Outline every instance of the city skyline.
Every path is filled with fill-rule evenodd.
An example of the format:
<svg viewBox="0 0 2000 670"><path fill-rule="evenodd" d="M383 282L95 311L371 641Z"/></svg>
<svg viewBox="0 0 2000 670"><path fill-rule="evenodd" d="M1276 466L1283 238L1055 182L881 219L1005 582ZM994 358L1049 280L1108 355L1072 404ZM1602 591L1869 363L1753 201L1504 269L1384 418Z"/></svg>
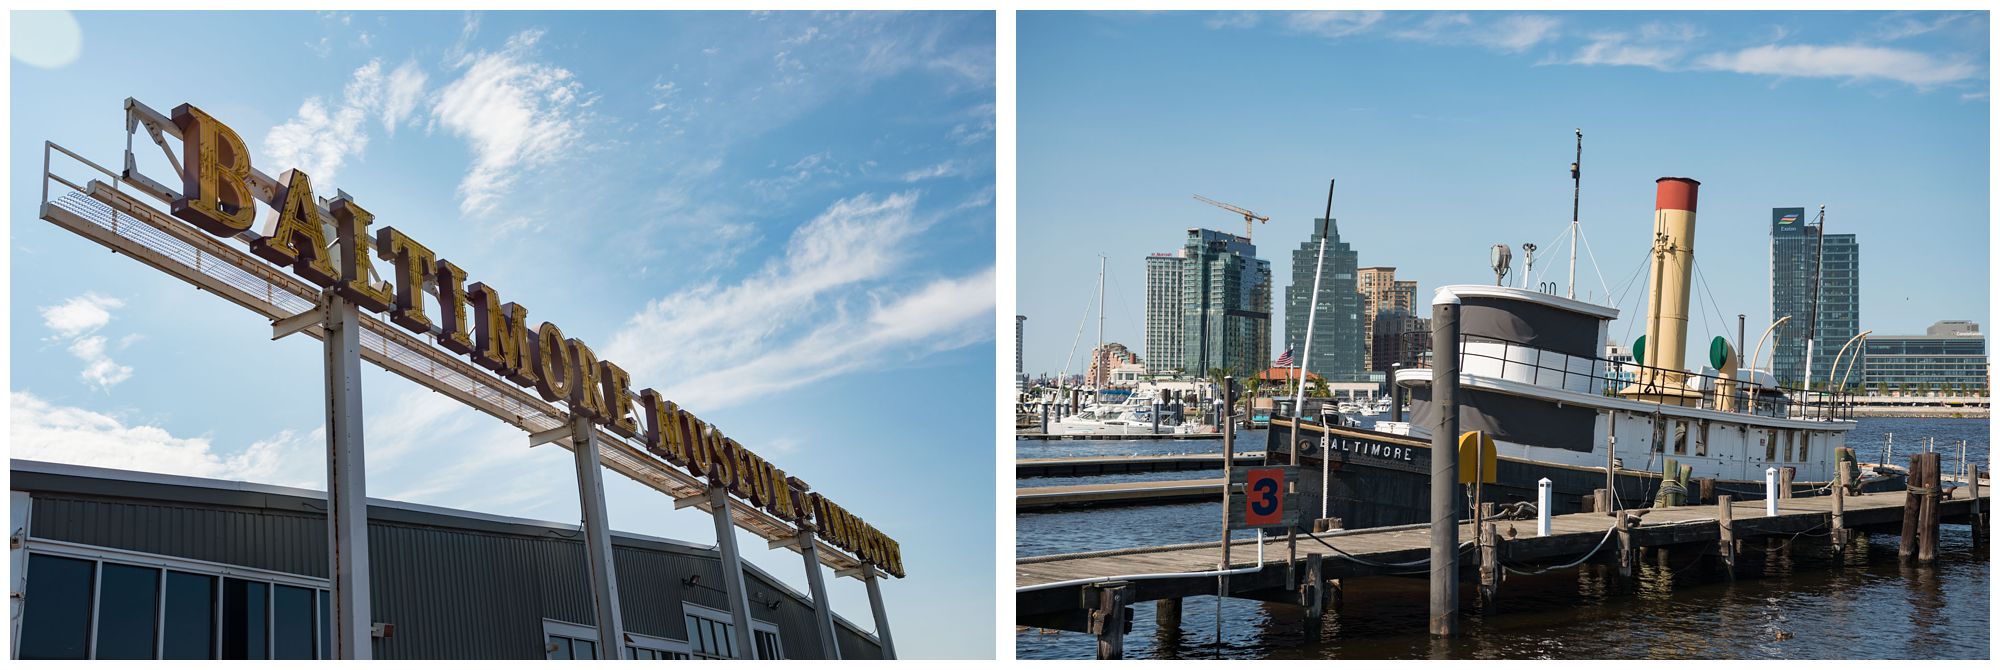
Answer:
<svg viewBox="0 0 2000 670"><path fill-rule="evenodd" d="M1569 221L1575 126L1585 133L1577 298L1625 297L1610 339L1626 346L1637 334L1643 294L1627 282L1646 252L1654 178L1683 175L1703 181L1691 339L1736 334L1735 314L1746 314L1754 332L1770 311L1768 214L1773 207L1828 205L1828 234L1858 234L1869 258L1860 293L1862 330L1913 333L1942 318L1987 322L1987 82L1983 71L1953 65L1985 58L1987 19L1977 13L1384 13L1348 24L1327 23L1317 14L1178 13L1136 16L1021 14L1019 251L1018 312L1049 325L1029 332L1023 349L1029 374L1058 373L1077 320L1093 296L1073 288L1094 281L1095 254L1109 255L1107 341L1142 341L1143 259L1187 227L1240 230L1241 219L1188 198L1198 192L1271 216L1253 232L1260 248L1289 248L1308 238L1310 221L1323 213L1325 178L1339 178L1332 211L1363 266L1396 266L1400 277L1420 282L1419 313L1440 284L1492 283L1486 248L1500 242L1516 249L1513 280L1523 273L1522 242L1540 245L1532 282L1567 282L1567 245L1556 242ZM1883 71L1845 60L1814 73L1752 66L1769 49L1805 53L1842 40L1868 45L1868 58L1897 57L1928 75ZM1422 37L1532 23L1547 29L1506 44ZM1247 106L1205 86L1169 85L1170 81L1218 81L1265 91ZM1686 103L1633 107L1635 95Z"/></svg>

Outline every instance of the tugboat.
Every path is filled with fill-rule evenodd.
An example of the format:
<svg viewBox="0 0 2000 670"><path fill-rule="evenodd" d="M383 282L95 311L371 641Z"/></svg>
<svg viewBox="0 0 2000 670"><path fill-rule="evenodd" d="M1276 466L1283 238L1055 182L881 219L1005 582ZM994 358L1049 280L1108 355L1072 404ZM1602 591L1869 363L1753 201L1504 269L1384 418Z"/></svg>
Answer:
<svg viewBox="0 0 2000 670"><path fill-rule="evenodd" d="M1600 357L1618 309L1521 288L1481 285L1449 285L1437 289L1436 301L1458 303L1461 334L1459 431L1483 431L1494 439L1498 451L1497 483L1484 484L1482 501L1503 504L1535 500L1539 479L1552 481L1554 513L1581 512L1615 470L1614 502L1621 507L1651 507L1662 488L1693 489L1704 478L1713 492L1745 500L1764 498L1766 468L1790 475L1793 496L1829 494L1852 421L1850 398L1838 392L1780 388L1766 371L1740 368L1736 350L1722 337L1711 343L1708 365L1697 371L1684 370L1698 181L1673 177L1658 179L1647 319L1637 362L1616 362ZM1429 436L1438 410L1431 398L1433 368L1400 371L1395 386L1409 395L1412 413L1408 422L1381 421L1372 432L1302 424L1296 448L1304 470L1326 470L1325 514L1356 528L1428 521ZM1863 492L1903 487L1903 473L1890 467L1864 474L1849 467L1851 485ZM1321 476L1302 476L1303 500L1322 500ZM1279 418L1276 433L1288 433L1289 419ZM1695 501L1700 493L1689 489L1683 498ZM1662 472L1670 459L1676 472Z"/></svg>

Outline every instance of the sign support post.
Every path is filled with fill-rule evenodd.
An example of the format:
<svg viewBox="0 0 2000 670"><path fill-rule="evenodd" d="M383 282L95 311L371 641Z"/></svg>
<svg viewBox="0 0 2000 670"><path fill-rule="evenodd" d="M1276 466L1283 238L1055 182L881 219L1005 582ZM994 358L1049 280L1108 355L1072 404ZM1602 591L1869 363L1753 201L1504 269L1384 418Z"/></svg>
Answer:
<svg viewBox="0 0 2000 670"><path fill-rule="evenodd" d="M864 576L875 624L875 629L881 648L883 660L896 660L896 656L885 605L880 589L878 570L872 562L863 566Z"/></svg>
<svg viewBox="0 0 2000 670"><path fill-rule="evenodd" d="M740 555L730 511L731 502L725 489L719 486L710 486L707 494L713 516L724 581L735 630L736 659L755 659L754 637Z"/></svg>
<svg viewBox="0 0 2000 670"><path fill-rule="evenodd" d="M614 557L603 490L598 440L591 421L580 414L572 414L570 428L581 507L584 517L585 540L594 604L600 654L603 659L619 659L623 657L624 638Z"/></svg>
<svg viewBox="0 0 2000 670"><path fill-rule="evenodd" d="M363 451L360 341L361 321L357 305L330 289L323 293L324 363L327 405L327 521L333 601L331 608L334 658L367 660L372 658L372 616L371 612L366 487Z"/></svg>
<svg viewBox="0 0 2000 670"><path fill-rule="evenodd" d="M821 649L826 659L837 660L841 659L834 628L830 600L826 590L818 555L815 529L801 517L799 523L799 531L796 539L806 570L810 595L813 601L815 626Z"/></svg>

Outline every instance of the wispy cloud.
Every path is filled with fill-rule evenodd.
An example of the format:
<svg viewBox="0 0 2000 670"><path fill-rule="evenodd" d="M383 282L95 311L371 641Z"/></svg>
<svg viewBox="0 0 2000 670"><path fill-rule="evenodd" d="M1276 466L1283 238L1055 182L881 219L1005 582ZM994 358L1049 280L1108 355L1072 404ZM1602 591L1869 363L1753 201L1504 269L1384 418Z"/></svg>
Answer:
<svg viewBox="0 0 2000 670"><path fill-rule="evenodd" d="M1292 32L1308 34L1331 38L1339 38L1367 31L1383 20L1385 13L1380 11L1327 10L1321 11L1293 12L1285 17L1284 26Z"/></svg>
<svg viewBox="0 0 2000 670"><path fill-rule="evenodd" d="M1927 34L1942 30L1967 19L1976 19L1980 17L1980 13L1964 12L1954 13L1922 12L1915 15L1901 13L1884 18L1873 37L1878 40L1887 41L1894 41Z"/></svg>
<svg viewBox="0 0 2000 670"><path fill-rule="evenodd" d="M960 170L957 160L947 160L931 166L907 172L902 177L903 181L912 183L929 179L951 176L959 174Z"/></svg>
<svg viewBox="0 0 2000 670"><path fill-rule="evenodd" d="M10 396L10 455L17 458L130 470L324 489L324 458L319 456L324 437L318 429L305 434L287 430L248 445L234 454L220 454L208 437L178 437L155 425L129 425L118 417L86 409L52 404L25 391L13 391Z"/></svg>
<svg viewBox="0 0 2000 670"><path fill-rule="evenodd" d="M1470 44L1508 53L1520 52L1558 38L1562 23L1558 18L1542 15L1512 14L1488 21L1476 21L1470 13L1431 13L1419 23L1389 32L1390 36L1399 39L1449 45Z"/></svg>
<svg viewBox="0 0 2000 670"><path fill-rule="evenodd" d="M113 319L112 311L123 306L122 300L93 293L85 293L58 304L40 308L45 326L55 333L54 339L68 339L67 351L84 363L80 376L86 384L99 390L107 390L131 378L134 372L132 367L117 363L108 353L106 337L95 334ZM121 339L120 348L135 340L130 336Z"/></svg>
<svg viewBox="0 0 2000 670"><path fill-rule="evenodd" d="M1636 31L1603 31L1590 34L1589 41L1568 58L1543 61L1577 65L1636 66L1665 70L1678 68L1692 48L1692 44L1703 32L1691 24L1654 22L1640 25Z"/></svg>
<svg viewBox="0 0 2000 670"><path fill-rule="evenodd" d="M370 139L365 123L370 116L377 116L390 134L410 115L420 101L427 77L414 62L406 62L385 76L381 60L371 60L356 70L345 86L339 104L329 105L319 96L307 97L293 117L269 131L260 147L275 165L299 168L312 176L317 190L328 193L337 182L338 173L348 160L362 155Z"/></svg>
<svg viewBox="0 0 2000 670"><path fill-rule="evenodd" d="M1793 77L1817 77L1856 80L1885 80L1926 87L1965 81L1981 76L1982 68L1970 62L1946 60L1915 51L1883 47L1849 45L1833 46L1794 45L1787 46L1767 45L1730 52L1709 54L1696 61L1701 68L1747 74Z"/></svg>
<svg viewBox="0 0 2000 670"><path fill-rule="evenodd" d="M529 30L510 37L499 51L466 53L456 63L463 73L439 91L431 122L470 143L475 160L458 188L461 214L490 215L523 172L552 163L578 143L583 133L578 115L592 101L569 70L533 60L543 31Z"/></svg>
<svg viewBox="0 0 2000 670"><path fill-rule="evenodd" d="M768 390L788 388L877 362L928 332L936 334L962 321L965 310L991 310L994 296L989 276L981 297L977 279L943 280L898 298L893 281L907 256L906 242L931 224L917 213L918 197L914 192L881 196L863 194L840 200L793 232L781 257L772 258L762 269L732 286L711 283L652 301L614 334L602 356L619 361L637 378L680 380L667 390L672 397L698 398L706 409L736 403ZM827 361L828 351L845 352L845 359ZM935 306L939 311L926 317L921 306ZM943 305L939 295L953 295L953 304Z"/></svg>

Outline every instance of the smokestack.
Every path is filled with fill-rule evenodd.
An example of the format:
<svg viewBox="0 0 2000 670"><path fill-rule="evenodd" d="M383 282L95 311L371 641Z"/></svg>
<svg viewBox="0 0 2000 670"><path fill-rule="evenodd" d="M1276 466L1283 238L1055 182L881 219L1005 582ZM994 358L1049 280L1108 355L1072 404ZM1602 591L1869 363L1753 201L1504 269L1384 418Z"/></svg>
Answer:
<svg viewBox="0 0 2000 670"><path fill-rule="evenodd" d="M1652 266L1649 275L1650 298L1643 355L1643 365L1662 369L1646 371L1639 383L1627 388L1628 392L1636 391L1635 395L1657 396L1658 401L1685 404L1694 398L1684 387L1686 343L1690 301L1696 207L1699 182L1691 178L1665 177L1657 180L1655 217L1653 228Z"/></svg>

